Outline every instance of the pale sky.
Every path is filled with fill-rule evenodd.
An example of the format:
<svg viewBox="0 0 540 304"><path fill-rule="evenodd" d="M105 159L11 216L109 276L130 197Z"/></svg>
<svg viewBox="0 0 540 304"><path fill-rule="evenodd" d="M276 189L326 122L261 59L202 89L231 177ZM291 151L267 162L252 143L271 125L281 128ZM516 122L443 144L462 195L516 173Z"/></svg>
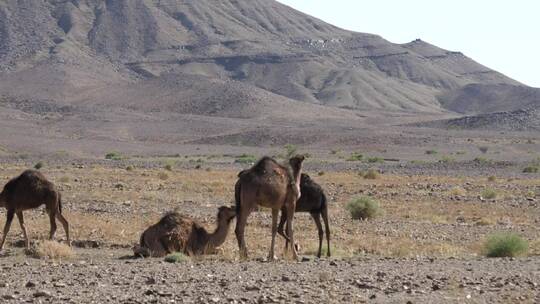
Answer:
<svg viewBox="0 0 540 304"><path fill-rule="evenodd" d="M448 50L461 52L484 65L500 72L529 86L540 87L540 0L449 0L445 1L433 0L277 0L283 3L337 26L353 31L377 34L394 43L406 43L418 38Z"/></svg>

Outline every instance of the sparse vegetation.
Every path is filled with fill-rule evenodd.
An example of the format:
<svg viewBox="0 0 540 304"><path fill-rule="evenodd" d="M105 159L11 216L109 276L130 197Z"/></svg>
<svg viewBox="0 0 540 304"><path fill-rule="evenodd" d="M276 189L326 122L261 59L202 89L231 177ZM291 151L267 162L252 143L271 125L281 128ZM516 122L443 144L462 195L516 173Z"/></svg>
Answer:
<svg viewBox="0 0 540 304"><path fill-rule="evenodd" d="M494 176L489 176L488 179L489 182L494 182L498 179Z"/></svg>
<svg viewBox="0 0 540 304"><path fill-rule="evenodd" d="M440 160L441 163L450 163L455 161L456 160L452 157L447 155L445 155L441 157Z"/></svg>
<svg viewBox="0 0 540 304"><path fill-rule="evenodd" d="M452 188L450 192L452 196L465 196L467 193L465 189L461 187L457 186L457 187Z"/></svg>
<svg viewBox="0 0 540 304"><path fill-rule="evenodd" d="M292 158L297 152L297 146L292 144L286 144L284 147L285 151L286 155L285 153L287 159Z"/></svg>
<svg viewBox="0 0 540 304"><path fill-rule="evenodd" d="M383 163L384 161L384 159L380 157L369 157L367 160L368 163Z"/></svg>
<svg viewBox="0 0 540 304"><path fill-rule="evenodd" d="M497 193L494 189L488 188L484 190L483 190L481 194L481 196L485 199L495 199L497 197Z"/></svg>
<svg viewBox="0 0 540 304"><path fill-rule="evenodd" d="M361 198L356 198L352 200L347 204L346 208L350 214L353 219L362 220L372 219L381 213L380 206L377 201L370 197L359 197Z"/></svg>
<svg viewBox="0 0 540 304"><path fill-rule="evenodd" d="M190 260L190 258L184 254L179 252L175 252L168 255L164 258L164 261L170 263L181 263L186 262Z"/></svg>
<svg viewBox="0 0 540 304"><path fill-rule="evenodd" d="M347 161L362 161L363 157L364 157L363 154L355 152L352 152L350 156L347 159Z"/></svg>
<svg viewBox="0 0 540 304"><path fill-rule="evenodd" d="M126 171L134 171L134 167L130 165L129 164L126 168Z"/></svg>
<svg viewBox="0 0 540 304"><path fill-rule="evenodd" d="M528 242L518 235L514 233L497 233L489 236L484 246L485 255L488 257L514 257L527 254L528 248Z"/></svg>
<svg viewBox="0 0 540 304"><path fill-rule="evenodd" d="M27 254L35 258L44 259L65 259L73 257L75 254L71 247L70 247L65 244L54 241L44 240L46 241L40 241L29 249L27 252Z"/></svg>
<svg viewBox="0 0 540 304"><path fill-rule="evenodd" d="M44 167L44 163L41 161L40 161L34 165L34 169L39 170Z"/></svg>
<svg viewBox="0 0 540 304"><path fill-rule="evenodd" d="M486 158L482 157L476 157L473 161L480 164L488 164L492 162L492 161Z"/></svg>
<svg viewBox="0 0 540 304"><path fill-rule="evenodd" d="M318 176L322 176L326 173L323 171L319 171L318 174Z"/></svg>
<svg viewBox="0 0 540 304"><path fill-rule="evenodd" d="M434 150L427 150L426 149L425 154L430 155L434 155L438 154L438 151Z"/></svg>
<svg viewBox="0 0 540 304"><path fill-rule="evenodd" d="M171 164L166 164L165 166L164 164L164 169L168 171L172 171L173 169Z"/></svg>
<svg viewBox="0 0 540 304"><path fill-rule="evenodd" d="M366 179L370 179L375 180L373 179L378 179L379 175L379 174L376 170L372 169L370 169L363 173L363 177Z"/></svg>
<svg viewBox="0 0 540 304"><path fill-rule="evenodd" d="M532 166L528 166L523 169L523 173L536 173L540 172L540 167L538 166L534 166L530 165Z"/></svg>
<svg viewBox="0 0 540 304"><path fill-rule="evenodd" d="M242 154L236 158L235 163L244 164L253 164L257 161L257 157L254 155L246 154Z"/></svg>
<svg viewBox="0 0 540 304"><path fill-rule="evenodd" d="M105 155L105 159L110 160L121 160L123 158L121 154L118 152L110 152Z"/></svg>
<svg viewBox="0 0 540 304"><path fill-rule="evenodd" d="M161 180L165 180L169 179L169 175L167 173L163 172L159 172L158 174L158 178Z"/></svg>
<svg viewBox="0 0 540 304"><path fill-rule="evenodd" d="M488 152L489 148L490 147L485 146L481 146L477 148L479 149L479 151L484 154L486 154Z"/></svg>

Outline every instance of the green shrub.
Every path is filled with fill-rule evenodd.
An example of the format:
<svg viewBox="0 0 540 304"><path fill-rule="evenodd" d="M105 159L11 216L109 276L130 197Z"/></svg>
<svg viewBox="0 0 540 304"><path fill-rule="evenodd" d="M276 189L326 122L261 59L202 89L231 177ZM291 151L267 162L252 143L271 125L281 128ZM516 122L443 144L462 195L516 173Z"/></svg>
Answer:
<svg viewBox="0 0 540 304"><path fill-rule="evenodd" d="M254 164L257 160L256 156L248 154L242 154L236 158L235 163L244 164Z"/></svg>
<svg viewBox="0 0 540 304"><path fill-rule="evenodd" d="M486 158L482 157L476 157L473 161L480 164L488 164L492 162L492 161Z"/></svg>
<svg viewBox="0 0 540 304"><path fill-rule="evenodd" d="M499 233L489 236L484 246L485 254L488 257L513 257L526 254L528 250L528 242L515 233Z"/></svg>
<svg viewBox="0 0 540 304"><path fill-rule="evenodd" d="M110 152L105 155L105 159L112 160L121 160L122 158L121 154L118 152Z"/></svg>
<svg viewBox="0 0 540 304"><path fill-rule="evenodd" d="M352 200L347 204L346 209L350 212L352 219L360 219L365 220L373 218L381 213L380 207L378 202L373 199L369 197L359 197L361 198L356 198Z"/></svg>
<svg viewBox="0 0 540 304"><path fill-rule="evenodd" d="M482 147L478 147L478 148L481 153L486 154L488 152L489 148L490 147L484 146L480 146Z"/></svg>
<svg viewBox="0 0 540 304"><path fill-rule="evenodd" d="M361 161L363 158L364 157L363 154L357 153L358 152L353 152L349 157L348 159L347 157L347 161Z"/></svg>
<svg viewBox="0 0 540 304"><path fill-rule="evenodd" d="M178 252L175 252L168 255L164 258L165 262L172 263L181 263L186 262L190 260L188 256L187 256L182 253Z"/></svg>
<svg viewBox="0 0 540 304"><path fill-rule="evenodd" d="M369 157L367 160L368 163L383 163L384 161L384 159L380 157Z"/></svg>
<svg viewBox="0 0 540 304"><path fill-rule="evenodd" d="M322 176L326 173L323 171L319 171L318 174L318 176Z"/></svg>
<svg viewBox="0 0 540 304"><path fill-rule="evenodd" d="M134 169L134 167L130 165L129 164L126 168L126 171L133 171Z"/></svg>
<svg viewBox="0 0 540 304"><path fill-rule="evenodd" d="M490 188L486 188L488 189L483 190L481 194L481 196L485 199L495 199L497 196L497 192L494 190Z"/></svg>
<svg viewBox="0 0 540 304"><path fill-rule="evenodd" d="M286 158L289 159L293 157L296 154L297 150L297 146L296 146L292 144L286 144L284 147L286 155Z"/></svg>
<svg viewBox="0 0 540 304"><path fill-rule="evenodd" d="M39 170L44 167L44 163L40 161L34 165L34 169Z"/></svg>
<svg viewBox="0 0 540 304"><path fill-rule="evenodd" d="M540 167L536 166L529 166L523 169L523 173L538 173L540 171Z"/></svg>
<svg viewBox="0 0 540 304"><path fill-rule="evenodd" d="M168 171L172 171L172 169L173 169L171 164L166 164L164 167L164 169Z"/></svg>
<svg viewBox="0 0 540 304"><path fill-rule="evenodd" d="M364 178L367 179L373 179L373 180L378 178L379 177L379 173L376 170L372 169L368 169L363 175Z"/></svg>
<svg viewBox="0 0 540 304"><path fill-rule="evenodd" d="M495 182L496 181L496 177L494 176L489 176L488 179L489 182Z"/></svg>
<svg viewBox="0 0 540 304"><path fill-rule="evenodd" d="M429 155L433 155L438 154L438 151L434 150L429 150L425 151L425 154Z"/></svg>
<svg viewBox="0 0 540 304"><path fill-rule="evenodd" d="M440 162L443 163L450 163L455 161L455 159L449 156L445 155L441 157Z"/></svg>

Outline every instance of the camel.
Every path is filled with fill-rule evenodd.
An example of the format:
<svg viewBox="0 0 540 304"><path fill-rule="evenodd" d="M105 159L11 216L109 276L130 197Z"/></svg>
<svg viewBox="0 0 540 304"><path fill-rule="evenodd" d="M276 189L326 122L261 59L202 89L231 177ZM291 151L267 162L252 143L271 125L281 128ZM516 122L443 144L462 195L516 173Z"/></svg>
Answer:
<svg viewBox="0 0 540 304"><path fill-rule="evenodd" d="M322 216L325 225L327 245L328 249L327 256L331 257L330 246L330 231L328 219L328 209L326 196L322 188L306 174L302 173L301 176L300 186L301 198L296 202L295 212L309 212L315 222L318 230L319 240L319 248L317 257L321 258L323 238L324 234L320 218ZM287 218L286 209L283 207L280 221L278 227L278 233L285 238L286 242L286 249L288 246L289 239L284 232L284 228ZM235 198L238 205L240 198L240 181L237 181L235 188Z"/></svg>
<svg viewBox="0 0 540 304"><path fill-rule="evenodd" d="M328 208L326 195L320 185L311 179L309 175L301 173L300 190L302 194L296 205L295 212L309 212L313 219L317 227L319 239L319 245L317 257L320 258L322 249L323 237L323 230L320 218L322 216L325 225L327 245L327 256L331 257L330 244L330 231L328 219ZM285 247L287 247L289 240L283 229L287 219L286 209L283 209L280 221L278 227L278 233L286 239L286 243Z"/></svg>
<svg viewBox="0 0 540 304"><path fill-rule="evenodd" d="M15 214L17 215L21 229L25 239L25 247L29 249L29 239L24 222L23 211L37 208L44 204L50 219L50 230L49 239L53 239L57 228L56 223L56 218L60 221L65 231L68 245L70 245L69 226L67 221L62 214L61 193L55 188L54 184L47 180L43 174L38 171L32 170L26 170L19 176L10 180L4 187L0 195L0 207L5 207L7 210L7 217L0 246L1 251L5 241Z"/></svg>
<svg viewBox="0 0 540 304"><path fill-rule="evenodd" d="M135 256L152 257L162 257L173 252L180 252L191 256L195 255L212 254L216 252L216 248L225 242L232 219L236 216L236 212L234 208L224 206L219 208L217 215L217 227L213 233L208 233L204 227L196 221L177 212L170 212L161 218L159 222L151 226L142 233L140 240L140 245L136 245L134 249Z"/></svg>
<svg viewBox="0 0 540 304"><path fill-rule="evenodd" d="M244 237L245 228L249 214L259 206L267 207L272 209L272 236L268 260L275 260L274 250L275 244L275 237L277 233L278 216L281 209L287 210L287 235L294 245L293 224L293 219L296 202L301 196L299 183L304 156L298 155L289 160L290 169L278 163L273 159L269 157L263 157L252 167L239 173L239 180L235 188L236 195L237 221L235 232L239 247L241 258L246 259L248 255L247 249ZM295 246L291 246L293 258L297 260L297 254Z"/></svg>

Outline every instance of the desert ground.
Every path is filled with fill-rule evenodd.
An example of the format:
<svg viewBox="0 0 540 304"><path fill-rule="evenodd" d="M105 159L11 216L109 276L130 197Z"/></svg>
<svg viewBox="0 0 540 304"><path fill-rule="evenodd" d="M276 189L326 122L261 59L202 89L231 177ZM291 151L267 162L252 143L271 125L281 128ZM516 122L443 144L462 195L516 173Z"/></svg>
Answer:
<svg viewBox="0 0 540 304"><path fill-rule="evenodd" d="M212 231L218 206L234 204L234 185L238 171L250 166L252 155L177 155L154 157L124 157L118 160L42 160L42 171L62 191L64 213L72 228L73 255L53 259L28 257L22 247L22 234L15 220L0 260L0 296L5 303L35 302L70 303L321 303L539 303L540 297L540 175L522 173L525 167L535 165L534 159L526 162L496 161L489 157L496 149L492 147L490 151L476 155L455 155L470 160L456 160L439 151L427 151L415 161L397 161L373 156L354 161L352 151L318 151L307 159L304 170L324 188L329 199L332 246L332 257L315 258L318 237L315 226L308 214L295 214L295 230L302 258L296 262L283 252L284 242L281 238L277 243L279 262L265 261L270 242L271 213L263 208L249 217L246 237L250 258L246 261L239 260L233 221L227 241L216 255L192 258L180 263L166 263L163 258L131 259L131 249L144 229L155 222L167 211L176 209L198 220ZM529 242L528 254L513 258L485 258L484 246L486 238L494 232L516 232ZM381 213L371 220L353 220L345 207L351 199L368 195L380 203ZM38 242L48 236L48 216L41 209L25 213L31 239ZM0 179L2 183L37 163L38 159L5 157L0 165ZM369 168L377 172L375 179L364 178L364 174ZM60 226L56 238L61 241L66 237ZM0 225L4 223L5 212L2 208Z"/></svg>

